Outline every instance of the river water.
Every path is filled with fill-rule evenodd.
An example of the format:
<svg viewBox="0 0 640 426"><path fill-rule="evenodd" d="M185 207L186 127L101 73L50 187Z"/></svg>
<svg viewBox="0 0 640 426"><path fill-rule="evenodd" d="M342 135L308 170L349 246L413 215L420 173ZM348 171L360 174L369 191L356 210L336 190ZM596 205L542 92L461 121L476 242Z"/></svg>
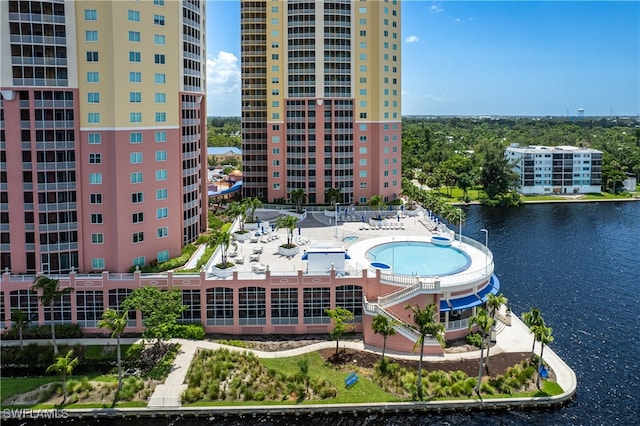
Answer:
<svg viewBox="0 0 640 426"><path fill-rule="evenodd" d="M640 425L640 340L638 333L640 320L640 202L602 202L596 203L529 204L516 209L487 208L480 206L465 207L467 220L462 230L464 235L484 243L485 235L480 229L488 229L489 246L494 253L497 274L512 311L518 315L533 306L540 307L547 324L552 327L555 341L549 346L576 371L578 382L577 397L566 406L550 410L537 410L433 414L374 414L363 416L337 416L246 418L193 418L112 420L106 421L69 420L65 422L82 425L120 424L130 426L141 426L152 421L154 425L191 426L203 424L228 425L330 425L335 426L376 425L426 425L435 424L458 425Z"/></svg>

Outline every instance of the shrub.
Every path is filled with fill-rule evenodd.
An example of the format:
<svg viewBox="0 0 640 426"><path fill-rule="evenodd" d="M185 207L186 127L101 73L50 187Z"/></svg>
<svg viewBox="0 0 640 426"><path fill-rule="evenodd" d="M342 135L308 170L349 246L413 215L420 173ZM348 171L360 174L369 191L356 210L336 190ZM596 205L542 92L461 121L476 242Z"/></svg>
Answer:
<svg viewBox="0 0 640 426"><path fill-rule="evenodd" d="M171 333L173 338L179 338L197 340L201 340L205 337L205 332L204 327L200 324L177 324L172 327Z"/></svg>
<svg viewBox="0 0 640 426"><path fill-rule="evenodd" d="M466 338L467 343L477 347L481 347L482 337L479 333L475 332L467 335Z"/></svg>

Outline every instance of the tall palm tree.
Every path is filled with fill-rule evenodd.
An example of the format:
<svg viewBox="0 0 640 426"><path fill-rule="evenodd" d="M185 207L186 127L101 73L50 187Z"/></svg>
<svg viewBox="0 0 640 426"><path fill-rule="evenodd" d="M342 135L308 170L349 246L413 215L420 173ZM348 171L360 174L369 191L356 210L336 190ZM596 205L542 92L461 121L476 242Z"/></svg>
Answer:
<svg viewBox="0 0 640 426"><path fill-rule="evenodd" d="M431 336L438 341L443 347L445 342L444 336L445 332L444 325L436 320L437 308L435 304L429 304L422 309L416 304L414 305L406 305L404 309L410 309L413 313L413 318L419 337L416 342L413 349L420 345L420 354L418 368L417 388L419 400L423 400L422 383L422 365L424 348L424 344L427 336Z"/></svg>
<svg viewBox="0 0 640 426"><path fill-rule="evenodd" d="M20 309L13 309L11 312L11 319L14 323L12 327L18 332L20 343L21 350L24 349L23 338L23 332L30 322L29 317L25 312Z"/></svg>
<svg viewBox="0 0 640 426"><path fill-rule="evenodd" d="M341 194L341 190L340 186L335 188L327 188L324 193L326 201L327 199L330 205L331 209L335 209L335 204L340 201Z"/></svg>
<svg viewBox="0 0 640 426"><path fill-rule="evenodd" d="M300 188L298 189L292 190L290 193L290 197L293 203L295 204L297 213L302 213L302 205L306 199L306 195L304 189Z"/></svg>
<svg viewBox="0 0 640 426"><path fill-rule="evenodd" d="M298 220L297 217L286 215L284 216L281 216L276 219L275 224L277 228L285 228L288 230L287 237L287 248L292 248L296 245L292 243L293 233L295 229Z"/></svg>
<svg viewBox="0 0 640 426"><path fill-rule="evenodd" d="M247 217L247 205L244 203L241 204L235 201L228 204L225 212L227 216L233 218L240 217L240 230L244 232L244 224Z"/></svg>
<svg viewBox="0 0 640 426"><path fill-rule="evenodd" d="M248 208L249 212L247 216L247 220L254 223L257 221L255 217L255 212L257 208L261 208L263 205L262 201L257 197L253 198L249 198L247 199L242 203Z"/></svg>
<svg viewBox="0 0 640 426"><path fill-rule="evenodd" d="M373 319L372 324L372 328L375 334L381 334L383 337L383 339L382 364L384 360L386 348L387 338L396 334L395 325L396 325L395 321L391 320L386 316L381 314L377 314Z"/></svg>
<svg viewBox="0 0 640 426"><path fill-rule="evenodd" d="M79 363L78 357L71 359L74 350L70 350L65 356L61 356L56 359L55 363L51 365L46 369L46 373L50 373L53 372L61 374L63 391L63 398L62 405L66 402L67 397L66 380L66 376L72 374L73 370Z"/></svg>
<svg viewBox="0 0 640 426"><path fill-rule="evenodd" d="M495 317L496 313L502 305L506 305L508 303L508 299L501 292L499 295L489 294L486 305L489 310L492 321L492 328L490 332L491 333L495 332L495 327L496 321ZM487 351L486 366L487 372L489 371L490 353L490 343L487 347Z"/></svg>
<svg viewBox="0 0 640 426"><path fill-rule="evenodd" d="M544 326L544 320L539 309L540 308L532 307L529 311L522 314L522 319L525 324L530 330L535 326ZM535 348L536 338L534 334L531 355L532 358L535 352Z"/></svg>
<svg viewBox="0 0 640 426"><path fill-rule="evenodd" d="M124 310L120 312L112 309L107 309L103 314L101 319L97 324L99 328L105 328L112 331L111 338L115 337L117 340L117 355L118 377L118 390L121 391L123 386L122 381L122 374L121 351L120 337L127 325L128 319L128 312Z"/></svg>
<svg viewBox="0 0 640 426"><path fill-rule="evenodd" d="M211 247L219 246L221 251L221 261L220 266L224 268L228 267L230 262L228 262L228 250L230 246L237 248L237 243L231 239L231 235L228 230L226 231L216 231L210 238L208 244Z"/></svg>
<svg viewBox="0 0 640 426"><path fill-rule="evenodd" d="M489 315L485 309L480 308L475 315L471 316L469 320L469 328L471 329L473 325L477 325L479 330L481 333L481 342L480 347L481 351L479 365L479 371L476 391L480 396L481 383L482 379L484 342L487 334L490 330L493 323L493 319Z"/></svg>
<svg viewBox="0 0 640 426"><path fill-rule="evenodd" d="M54 354L58 354L58 349L55 337L54 312L54 302L59 299L64 295L72 293L74 288L68 287L61 289L59 280L43 276L37 276L30 290L40 291L40 300L42 305L50 307L51 321L51 333L54 351Z"/></svg>
<svg viewBox="0 0 640 426"><path fill-rule="evenodd" d="M532 327L532 330L536 339L541 343L541 351L538 363L538 373L536 383L537 388L540 389L541 370L542 366L543 358L543 353L545 345L547 345L553 342L554 338L552 334L553 328L542 325L537 325Z"/></svg>
<svg viewBox="0 0 640 426"><path fill-rule="evenodd" d="M382 218L381 217L380 210L387 206L385 204L381 195L374 195L372 196L371 196L368 203L370 208L373 210L376 210L378 219Z"/></svg>

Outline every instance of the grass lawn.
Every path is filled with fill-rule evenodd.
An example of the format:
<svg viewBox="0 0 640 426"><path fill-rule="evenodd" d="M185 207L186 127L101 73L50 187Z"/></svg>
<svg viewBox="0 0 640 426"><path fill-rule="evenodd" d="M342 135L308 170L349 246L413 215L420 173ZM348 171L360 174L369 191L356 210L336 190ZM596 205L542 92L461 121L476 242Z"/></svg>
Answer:
<svg viewBox="0 0 640 426"><path fill-rule="evenodd" d="M51 376L49 377L38 377L16 378L2 378L0 389L0 406L5 399L13 396L30 391L42 385L52 382L60 381L59 377L55 376Z"/></svg>

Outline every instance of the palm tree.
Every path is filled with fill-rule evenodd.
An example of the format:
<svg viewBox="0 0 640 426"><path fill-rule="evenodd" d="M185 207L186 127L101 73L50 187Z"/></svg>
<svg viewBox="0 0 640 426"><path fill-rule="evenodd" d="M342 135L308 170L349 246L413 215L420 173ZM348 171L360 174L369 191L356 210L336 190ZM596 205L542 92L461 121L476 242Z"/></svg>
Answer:
<svg viewBox="0 0 640 426"><path fill-rule="evenodd" d="M37 276L30 290L40 291L40 301L43 306L49 306L51 317L51 333L54 351L54 354L58 354L58 349L55 338L54 311L54 302L59 299L64 295L73 292L73 288L69 287L62 289L59 288L60 283L59 280L43 276Z"/></svg>
<svg viewBox="0 0 640 426"><path fill-rule="evenodd" d="M485 309L480 308L476 314L469 318L469 328L471 329L473 325L477 325L481 333L481 341L480 348L481 350L479 366L478 382L477 383L476 392L480 395L482 376L483 358L484 342L487 334L490 330L494 320L490 317Z"/></svg>
<svg viewBox="0 0 640 426"><path fill-rule="evenodd" d="M553 342L554 338L552 335L553 328L542 325L537 325L532 327L532 331L535 337L541 344L541 351L538 363L538 373L536 383L537 388L540 389L541 370L542 366L543 358L543 353L545 345L547 345Z"/></svg>
<svg viewBox="0 0 640 426"><path fill-rule="evenodd" d="M540 308L532 307L529 311L522 314L522 319L525 324L530 330L535 326L544 326L544 320L539 309ZM536 339L534 334L531 355L533 358L535 351L535 347Z"/></svg>
<svg viewBox="0 0 640 426"><path fill-rule="evenodd" d="M216 266L222 269L229 267L234 264L228 261L228 250L230 246L237 248L237 243L231 240L231 234L227 231L216 231L209 240L208 245L211 247L219 246L221 251L221 263Z"/></svg>
<svg viewBox="0 0 640 426"><path fill-rule="evenodd" d="M413 349L420 345L420 354L418 368L417 388L419 400L423 400L422 383L422 365L425 339L429 335L436 339L443 347L445 342L444 338L445 330L444 325L436 320L437 308L435 304L428 304L423 310L416 304L414 305L406 305L404 309L410 309L413 313L413 320L417 327L416 329L419 334L419 337L416 342Z"/></svg>
<svg viewBox="0 0 640 426"><path fill-rule="evenodd" d="M247 205L244 203L241 204L235 201L228 204L225 211L228 216L233 218L240 217L240 231L244 232L244 225L247 215Z"/></svg>
<svg viewBox="0 0 640 426"><path fill-rule="evenodd" d="M293 233L297 224L298 218L290 215L284 215L286 216L281 216L276 219L275 224L277 228L284 228L288 229L287 240L287 244L286 248L292 248L296 245L292 243Z"/></svg>
<svg viewBox="0 0 640 426"><path fill-rule="evenodd" d="M242 205L246 206L249 211L249 213L247 216L247 220L252 223L254 223L257 221L255 217L255 212L257 208L261 208L263 205L262 201L257 197L253 198L249 198L244 201Z"/></svg>
<svg viewBox="0 0 640 426"><path fill-rule="evenodd" d="M46 369L46 373L52 373L50 372L60 373L62 378L63 396L63 405L66 401L67 397L66 380L66 376L72 374L73 370L79 363L78 358L70 359L73 354L73 350L70 350L65 356L61 356L57 358L55 363L51 365Z"/></svg>
<svg viewBox="0 0 640 426"><path fill-rule="evenodd" d="M383 200L381 195L375 195L371 196L368 203L370 208L373 210L376 210L378 220L382 219L381 218L380 210L387 206L386 205Z"/></svg>
<svg viewBox="0 0 640 426"><path fill-rule="evenodd" d="M507 305L508 299L501 292L499 295L489 294L486 304L487 309L489 309L490 314L492 321L492 326L491 333L495 332L495 327L496 321L495 317L496 313L502 305ZM487 372L489 371L490 349L490 344L488 344L487 349L487 359L486 364Z"/></svg>
<svg viewBox="0 0 640 426"><path fill-rule="evenodd" d="M30 322L29 317L25 312L20 309L13 309L11 312L11 321L14 321L13 327L18 333L20 341L20 346L22 351L24 349L23 338L23 332Z"/></svg>
<svg viewBox="0 0 640 426"><path fill-rule="evenodd" d="M296 213L302 213L302 205L304 202L306 198L306 193L305 195L304 189L300 188L298 189L292 190L290 193L290 197L293 203L295 204L296 208Z"/></svg>
<svg viewBox="0 0 640 426"><path fill-rule="evenodd" d="M111 338L115 337L117 340L117 355L118 377L118 390L122 392L122 373L121 352L120 337L127 325L128 319L128 313L125 309L121 312L111 309L107 309L103 314L101 319L97 324L99 328L105 328L112 331Z"/></svg>
<svg viewBox="0 0 640 426"><path fill-rule="evenodd" d="M384 364L384 359L385 355L387 338L396 334L395 326L396 322L390 319L386 316L381 314L377 314L373 319L372 324L372 328L375 334L381 334L383 338L382 364Z"/></svg>
<svg viewBox="0 0 640 426"><path fill-rule="evenodd" d="M329 203L331 208L335 210L335 204L340 201L341 194L341 190L340 186L335 188L327 188L324 193L326 201L327 199Z"/></svg>

